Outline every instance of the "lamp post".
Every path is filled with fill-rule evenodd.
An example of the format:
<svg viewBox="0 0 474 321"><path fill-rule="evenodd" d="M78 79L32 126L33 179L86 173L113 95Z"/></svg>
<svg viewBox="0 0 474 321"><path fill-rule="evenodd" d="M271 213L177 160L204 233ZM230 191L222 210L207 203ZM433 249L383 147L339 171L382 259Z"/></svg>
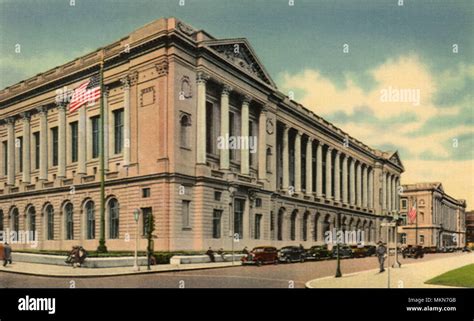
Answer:
<svg viewBox="0 0 474 321"><path fill-rule="evenodd" d="M139 231L139 226L138 222L139 222L140 211L139 209L135 209L134 212L134 217L136 224L136 237L135 252L134 267L134 271L140 271L140 268L138 264L138 255L139 239L139 235L138 237Z"/></svg>
<svg viewBox="0 0 474 321"><path fill-rule="evenodd" d="M398 259L398 225L400 217L398 211L394 216L395 225L394 229L395 229L394 235L395 233L395 261L392 267L395 268L400 268L401 266L401 264Z"/></svg>
<svg viewBox="0 0 474 321"><path fill-rule="evenodd" d="M234 265L234 260L235 262L234 256L234 252L235 232L235 222L233 222L234 216L232 205L233 205L233 199L234 195L237 190L237 189L234 185L230 185L228 188L229 194L229 226L231 226L230 231L231 241L232 261L232 265Z"/></svg>

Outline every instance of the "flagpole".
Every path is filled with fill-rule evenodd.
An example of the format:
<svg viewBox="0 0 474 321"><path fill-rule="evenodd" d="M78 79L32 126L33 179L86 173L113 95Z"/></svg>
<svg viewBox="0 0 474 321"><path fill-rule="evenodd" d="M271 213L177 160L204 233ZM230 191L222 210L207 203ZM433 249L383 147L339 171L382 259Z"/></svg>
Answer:
<svg viewBox="0 0 474 321"><path fill-rule="evenodd" d="M104 143L104 103L103 99L104 91L103 77L104 61L104 54L102 51L101 55L100 68L100 76L99 74L100 82L100 142L100 236L99 245L97 249L97 252L105 253L107 250L105 238L105 175L104 152L105 148Z"/></svg>
<svg viewBox="0 0 474 321"><path fill-rule="evenodd" d="M415 229L416 233L416 241L415 245L418 246L418 214L417 205L418 207L417 201L417 197L415 197L415 209L416 221L416 225Z"/></svg>

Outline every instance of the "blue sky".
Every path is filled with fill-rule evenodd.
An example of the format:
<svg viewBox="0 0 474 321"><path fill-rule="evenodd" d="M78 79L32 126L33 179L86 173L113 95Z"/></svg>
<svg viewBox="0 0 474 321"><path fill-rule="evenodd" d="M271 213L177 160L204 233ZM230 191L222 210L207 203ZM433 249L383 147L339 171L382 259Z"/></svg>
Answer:
<svg viewBox="0 0 474 321"><path fill-rule="evenodd" d="M198 29L204 29L217 38L247 37L261 60L283 93L295 92L295 99L359 139L375 147L399 151L407 169L403 179L405 184L417 181L442 181L447 191L459 198L467 198L474 203L473 169L474 131L473 91L474 67L473 59L474 1L439 1L405 0L403 6L398 6L398 0L362 1L340 0L312 1L294 0L294 6L288 6L288 0L185 0L185 6L179 6L179 0L96 1L90 0L75 0L75 6L70 6L70 0L0 0L0 89L119 39L139 27L161 17L174 16ZM380 92L389 87L397 89L406 88L421 91L420 105L405 103L380 103ZM21 44L21 54L14 53L15 44ZM343 53L342 45L349 44L349 53ZM458 53L453 53L453 44L458 45ZM451 168L441 173L438 168Z"/></svg>

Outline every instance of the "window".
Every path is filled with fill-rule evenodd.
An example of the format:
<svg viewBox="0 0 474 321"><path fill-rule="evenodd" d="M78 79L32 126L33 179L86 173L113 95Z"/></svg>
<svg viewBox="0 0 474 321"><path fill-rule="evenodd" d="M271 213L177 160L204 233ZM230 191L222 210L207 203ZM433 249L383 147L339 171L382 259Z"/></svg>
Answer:
<svg viewBox="0 0 474 321"><path fill-rule="evenodd" d="M0 231L4 231L4 215L2 210L0 210ZM4 240L3 239L1 240L0 241L0 242Z"/></svg>
<svg viewBox="0 0 474 321"><path fill-rule="evenodd" d="M219 191L215 191L214 194L214 200L217 201L221 201L222 194L223 193Z"/></svg>
<svg viewBox="0 0 474 321"><path fill-rule="evenodd" d="M23 172L23 137L18 137L17 139L18 145L16 146L18 149L19 167L19 172Z"/></svg>
<svg viewBox="0 0 474 321"><path fill-rule="evenodd" d="M93 117L91 118L92 136L92 158L98 158L99 156L99 125L100 117Z"/></svg>
<svg viewBox="0 0 474 321"><path fill-rule="evenodd" d="M12 227L12 231L16 233L14 235L14 239L15 241L19 240L18 236L19 230L19 212L17 208L16 207L11 210L11 217Z"/></svg>
<svg viewBox="0 0 474 321"><path fill-rule="evenodd" d="M257 239L257 240L261 238L261 226L262 214L256 214L255 216L254 233L255 239Z"/></svg>
<svg viewBox="0 0 474 321"><path fill-rule="evenodd" d="M73 162L77 162L78 160L78 122L72 122L71 124L70 122L71 138L71 161Z"/></svg>
<svg viewBox="0 0 474 321"><path fill-rule="evenodd" d="M40 161L40 132L36 132L33 134L34 138L34 142L35 160L35 169L39 169Z"/></svg>
<svg viewBox="0 0 474 321"><path fill-rule="evenodd" d="M267 148L266 153L266 170L267 172L271 172L271 168L272 164L271 163L272 157L272 153L271 148Z"/></svg>
<svg viewBox="0 0 474 321"><path fill-rule="evenodd" d="M34 239L36 239L36 213L34 207L30 207L28 210L28 220L29 224L28 229L29 227L29 232L32 232L33 238Z"/></svg>
<svg viewBox="0 0 474 321"><path fill-rule="evenodd" d="M424 235L420 235L419 238L419 242L420 244L424 244Z"/></svg>
<svg viewBox="0 0 474 321"><path fill-rule="evenodd" d="M290 238L293 242L296 238L296 219L297 213L298 212L294 211L291 216L290 229Z"/></svg>
<svg viewBox="0 0 474 321"><path fill-rule="evenodd" d="M118 201L114 198L110 200L108 205L109 209L109 238L112 239L118 239L119 237L119 205Z"/></svg>
<svg viewBox="0 0 474 321"><path fill-rule="evenodd" d="M69 240L73 240L74 238L74 224L73 207L72 203L68 203L65 207L66 228L66 239Z"/></svg>
<svg viewBox="0 0 474 321"><path fill-rule="evenodd" d="M307 241L307 237L308 223L308 214L307 212L304 216L303 221L303 227L302 231L303 235L302 237L303 241Z"/></svg>
<svg viewBox="0 0 474 321"><path fill-rule="evenodd" d="M142 191L142 197L145 198L149 198L151 196L151 192L150 188L143 188Z"/></svg>
<svg viewBox="0 0 474 321"><path fill-rule="evenodd" d="M404 233L402 233L401 236L401 243L403 244L407 244L407 235Z"/></svg>
<svg viewBox="0 0 474 321"><path fill-rule="evenodd" d="M272 210L270 213L270 231L274 231L274 226L275 220L274 213Z"/></svg>
<svg viewBox="0 0 474 321"><path fill-rule="evenodd" d="M235 134L235 117L234 113L230 112L229 115L229 137L233 137ZM230 160L234 160L235 158L235 151L234 149L230 149L229 152L229 156Z"/></svg>
<svg viewBox="0 0 474 321"><path fill-rule="evenodd" d="M206 102L206 152L212 154L214 151L213 145L214 139L214 133L213 108L213 104L209 102Z"/></svg>
<svg viewBox="0 0 474 321"><path fill-rule="evenodd" d="M191 122L190 123L190 118L188 115L184 115L181 117L180 124L180 146L185 148L189 148L189 134Z"/></svg>
<svg viewBox="0 0 474 321"><path fill-rule="evenodd" d="M85 207L86 213L87 227L86 225L87 233L87 239L95 239L95 232L96 234L95 227L96 223L95 218L95 205L93 201L88 201Z"/></svg>
<svg viewBox="0 0 474 321"><path fill-rule="evenodd" d="M185 228L190 228L190 201L184 200L182 202L182 227Z"/></svg>
<svg viewBox="0 0 474 321"><path fill-rule="evenodd" d="M283 227L284 211L280 210L278 214L277 223L277 239L279 240L283 240Z"/></svg>
<svg viewBox="0 0 474 321"><path fill-rule="evenodd" d="M221 238L221 226L222 210L220 210L214 209L213 214L213 225L212 223L213 229L212 228L213 233L213 238L217 239Z"/></svg>
<svg viewBox="0 0 474 321"><path fill-rule="evenodd" d="M262 199L260 198L256 198L255 201L255 207L260 208L258 207L262 207Z"/></svg>
<svg viewBox="0 0 474 321"><path fill-rule="evenodd" d="M3 145L3 163L4 167L3 169L4 175L7 175L8 173L8 142L6 141L4 141L2 145Z"/></svg>
<svg viewBox="0 0 474 321"><path fill-rule="evenodd" d="M57 166L58 164L58 127L53 127L55 128L51 128L52 146L52 166Z"/></svg>
<svg viewBox="0 0 474 321"><path fill-rule="evenodd" d="M150 207L146 207L148 208L142 208L142 220L143 218L142 230L143 236L147 236L149 227L149 219L152 215L152 208Z"/></svg>
<svg viewBox="0 0 474 321"><path fill-rule="evenodd" d="M54 210L52 205L48 205L45 210L46 214L47 222L47 240L54 240Z"/></svg>
<svg viewBox="0 0 474 321"><path fill-rule="evenodd" d="M243 218L244 210L245 200L241 199L235 199L234 214L234 235L236 234L238 235L238 239L242 239L243 233Z"/></svg>
<svg viewBox="0 0 474 321"><path fill-rule="evenodd" d="M404 210L408 209L407 208L407 199L402 199L401 202L402 203L401 208Z"/></svg>
<svg viewBox="0 0 474 321"><path fill-rule="evenodd" d="M121 109L113 111L114 117L114 152L115 154L119 154L122 152L123 148L123 129L124 113L123 109Z"/></svg>

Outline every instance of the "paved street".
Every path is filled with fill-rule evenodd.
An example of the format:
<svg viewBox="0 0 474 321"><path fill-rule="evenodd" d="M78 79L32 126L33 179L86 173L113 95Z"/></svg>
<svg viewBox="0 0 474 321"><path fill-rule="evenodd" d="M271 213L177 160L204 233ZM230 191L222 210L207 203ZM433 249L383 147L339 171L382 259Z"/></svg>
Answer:
<svg viewBox="0 0 474 321"><path fill-rule="evenodd" d="M305 287L305 283L311 280L334 275L336 267L336 260L273 265L259 267L251 266L242 266L190 271L172 272L120 276L76 278L66 277L46 277L23 275L1 272L2 268L0 266L0 287L19 288L68 288L72 286L79 288L175 288L183 287L188 288L287 288L291 287L300 288ZM377 268L377 261L376 257L357 259L344 259L341 264L343 274L369 270ZM448 257L467 255L463 253L447 253L445 254L435 254L427 255L421 260L399 258L402 264L407 264L430 261Z"/></svg>

